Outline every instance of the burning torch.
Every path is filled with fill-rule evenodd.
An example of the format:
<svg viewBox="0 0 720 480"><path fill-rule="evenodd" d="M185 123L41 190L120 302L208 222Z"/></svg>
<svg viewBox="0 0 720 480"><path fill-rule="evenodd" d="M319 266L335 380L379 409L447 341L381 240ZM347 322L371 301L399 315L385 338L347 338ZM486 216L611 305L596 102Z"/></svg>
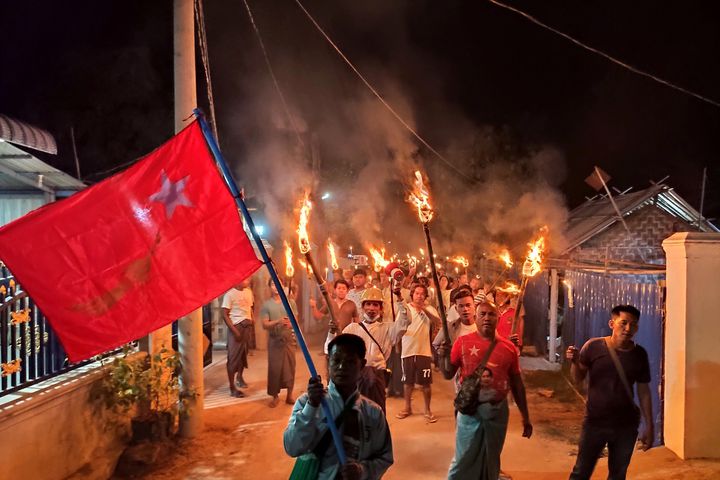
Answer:
<svg viewBox="0 0 720 480"><path fill-rule="evenodd" d="M335 246L330 238L329 240L328 238L327 246L331 261L331 267L334 274L335 275L339 268L339 266L337 260Z"/></svg>
<svg viewBox="0 0 720 480"><path fill-rule="evenodd" d="M286 240L284 242L285 258L285 273L288 280L288 293L290 294L292 287L292 283L294 275L293 256L292 249Z"/></svg>
<svg viewBox="0 0 720 480"><path fill-rule="evenodd" d="M541 235L537 240L529 245L530 248L522 268L522 277L520 289L518 296L518 302L513 317L511 329L511 334L515 334L518 320L523 305L524 297L529 278L533 277L538 274L541 270L542 255L545 247L545 238Z"/></svg>
<svg viewBox="0 0 720 480"><path fill-rule="evenodd" d="M502 278L508 271L513 265L513 262L509 252L506 248L501 253L498 258L504 262L504 268L491 285L488 291L489 292L493 290Z"/></svg>
<svg viewBox="0 0 720 480"><path fill-rule="evenodd" d="M449 344L451 339L448 329L446 315L434 258L429 228L429 222L432 220L434 213L429 202L429 191L425 185L420 171L415 171L414 189L409 196L409 201L416 206L420 222L422 223L427 245L428 255L432 276L437 293L438 305L443 331L445 338L445 342ZM442 360L449 363L449 357L446 357ZM445 371L450 371L449 365L446 365Z"/></svg>
<svg viewBox="0 0 720 480"><path fill-rule="evenodd" d="M281 301L290 321L312 378L318 378L318 374L294 313L269 255L258 233L252 218L241 193L232 177L230 170L207 123L199 110L195 108L193 112L197 118L204 136L216 162L222 173L223 178L230 191L248 226L249 231L266 266L273 282L277 289ZM341 435L332 419L334 418L327 399L323 398L321 403L339 460L343 465L347 462L347 458Z"/></svg>
<svg viewBox="0 0 720 480"><path fill-rule="evenodd" d="M469 261L464 257L462 256L457 256L451 259L451 261L464 267L464 272L466 276L468 272Z"/></svg>
<svg viewBox="0 0 720 480"><path fill-rule="evenodd" d="M326 288L326 280L322 278L317 269L310 253L311 249L307 227L308 227L310 212L312 205L306 193L301 206L298 228L298 241L300 253L305 257L309 270L314 276L318 286L327 306L330 317L330 321L329 325L331 333L335 333L337 328L337 324L330 298Z"/></svg>

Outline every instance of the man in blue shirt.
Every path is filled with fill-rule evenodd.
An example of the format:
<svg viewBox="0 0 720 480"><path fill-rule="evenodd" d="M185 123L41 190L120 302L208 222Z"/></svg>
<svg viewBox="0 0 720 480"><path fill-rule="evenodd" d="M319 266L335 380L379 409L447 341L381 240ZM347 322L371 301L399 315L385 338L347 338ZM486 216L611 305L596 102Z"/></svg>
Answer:
<svg viewBox="0 0 720 480"><path fill-rule="evenodd" d="M294 457L313 452L319 457L320 463L318 480L332 480L339 478L346 480L371 480L380 479L393 462L392 446L389 428L382 409L374 402L359 394L357 387L361 372L365 365L366 346L363 339L354 334L340 334L328 344L330 380L326 394L319 377L310 379L307 393L297 399L283 437L285 450L288 455ZM334 419L342 436L347 460L346 465L340 465L335 447L329 436L327 420L320 405L323 395L327 400Z"/></svg>

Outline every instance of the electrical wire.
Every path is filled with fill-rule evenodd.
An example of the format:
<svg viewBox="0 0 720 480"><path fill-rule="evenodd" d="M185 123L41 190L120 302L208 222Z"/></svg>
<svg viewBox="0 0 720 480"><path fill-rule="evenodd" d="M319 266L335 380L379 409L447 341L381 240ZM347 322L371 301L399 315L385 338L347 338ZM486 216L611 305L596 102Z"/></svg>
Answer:
<svg viewBox="0 0 720 480"><path fill-rule="evenodd" d="M216 140L219 141L215 111L215 107L213 94L210 70L210 65L207 40L205 22L204 10L202 0L195 0L195 15L199 33L198 37L201 53L201 57L204 69L209 107L210 123Z"/></svg>
<svg viewBox="0 0 720 480"><path fill-rule="evenodd" d="M278 81L271 64L269 56L258 26L257 25L247 0L242 0L245 6L248 14L249 19L261 48L266 65L273 82L276 91L280 99L289 122L297 138L298 143L304 150L305 146L294 118L289 108L284 95Z"/></svg>
<svg viewBox="0 0 720 480"><path fill-rule="evenodd" d="M632 72L651 79L659 83L688 95L717 107L720 107L720 103L714 100L679 86L654 75L617 59L566 34L544 23L532 16L516 8L500 2L496 0L488 0L490 3L513 12L542 27L564 38L581 47L606 59Z"/></svg>
<svg viewBox="0 0 720 480"><path fill-rule="evenodd" d="M399 122L407 130L419 141L438 158L445 163L460 175L471 181L476 181L458 168L448 160L434 148L409 125L379 93L362 74L336 44L303 5L299 0L295 0L295 2L325 39L358 77L362 82Z"/></svg>

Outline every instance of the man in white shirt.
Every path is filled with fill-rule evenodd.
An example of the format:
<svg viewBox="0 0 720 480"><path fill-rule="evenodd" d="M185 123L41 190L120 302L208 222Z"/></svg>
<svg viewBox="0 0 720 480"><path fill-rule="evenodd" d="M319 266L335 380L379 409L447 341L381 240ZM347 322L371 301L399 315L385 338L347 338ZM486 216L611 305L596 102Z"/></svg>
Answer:
<svg viewBox="0 0 720 480"><path fill-rule="evenodd" d="M221 307L224 320L228 328L227 343L228 356L227 361L227 369L230 391L230 395L234 397L243 397L244 393L238 388L248 387L243 378L243 370L248 367L247 356L254 322L252 318L254 299L252 291L249 287L250 279L246 279L224 295ZM235 382L237 375L237 387Z"/></svg>
<svg viewBox="0 0 720 480"><path fill-rule="evenodd" d="M348 333L356 335L363 339L366 345L366 364L362 371L358 386L360 393L377 403L385 413L386 400L385 396L387 363L392 350L391 331L392 323L382 323L383 297L382 293L376 286L365 290L361 298L361 303L363 308L362 321L358 323L351 323L345 327L342 333Z"/></svg>
<svg viewBox="0 0 720 480"><path fill-rule="evenodd" d="M365 269L359 267L354 270L352 277L352 284L353 288L347 293L347 298L355 303L358 311L362 311L362 306L360 300L361 297L366 288L367 282L367 273Z"/></svg>
<svg viewBox="0 0 720 480"><path fill-rule="evenodd" d="M404 419L412 414L411 397L413 389L416 384L422 387L425 409L424 415L427 423L434 423L438 420L432 413L430 408L432 376L432 369L431 332L434 325L439 325L440 319L436 309L425 304L428 292L427 287L421 284L413 284L410 289L412 302L402 306L398 312L396 321L393 326L393 338L402 342L403 385L405 402L405 408L395 416L400 419Z"/></svg>

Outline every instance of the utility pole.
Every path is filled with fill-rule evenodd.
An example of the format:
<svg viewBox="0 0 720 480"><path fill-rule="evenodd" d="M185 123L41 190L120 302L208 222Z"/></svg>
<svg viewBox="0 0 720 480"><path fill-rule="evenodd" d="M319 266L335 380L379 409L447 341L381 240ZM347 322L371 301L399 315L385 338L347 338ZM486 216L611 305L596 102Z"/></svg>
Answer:
<svg viewBox="0 0 720 480"><path fill-rule="evenodd" d="M704 220L704 215L703 217L704 209L704 204L705 192L707 176L707 167L703 167L703 174L701 188L701 194L699 212L701 221Z"/></svg>
<svg viewBox="0 0 720 480"><path fill-rule="evenodd" d="M180 434L184 437L189 438L199 435L203 428L204 395L202 309L198 309L178 320L178 348L182 364L181 383L181 395L186 395L186 407L185 414L180 416L179 427ZM174 113L176 133L183 129L189 122L188 118L197 104L195 58L194 0L173 0L174 20L174 78L175 104Z"/></svg>
<svg viewBox="0 0 720 480"><path fill-rule="evenodd" d="M558 270L554 268L551 271L551 282L549 314L549 354L548 359L550 363L557 363L556 352L558 313L558 289L559 285Z"/></svg>

